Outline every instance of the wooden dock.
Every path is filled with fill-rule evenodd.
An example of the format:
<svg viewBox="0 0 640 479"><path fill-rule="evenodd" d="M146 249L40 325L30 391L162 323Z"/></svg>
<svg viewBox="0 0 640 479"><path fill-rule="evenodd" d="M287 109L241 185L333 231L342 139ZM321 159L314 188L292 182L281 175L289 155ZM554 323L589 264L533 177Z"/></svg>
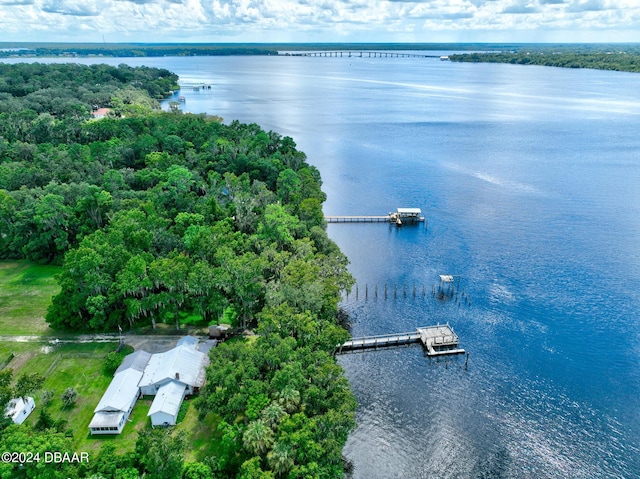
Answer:
<svg viewBox="0 0 640 479"><path fill-rule="evenodd" d="M447 324L445 325L418 327L415 332L411 332L353 338L340 345L336 349L336 354L354 351L405 345L416 343L421 343L430 357L446 355L463 354L466 350L457 348L459 340L452 327Z"/></svg>
<svg viewBox="0 0 640 479"><path fill-rule="evenodd" d="M363 215L353 215L339 216L331 215L325 216L325 220L329 223L392 223L400 226L405 223L425 222L425 218L419 208L397 208L396 212L390 212L386 215L373 215L369 216Z"/></svg>

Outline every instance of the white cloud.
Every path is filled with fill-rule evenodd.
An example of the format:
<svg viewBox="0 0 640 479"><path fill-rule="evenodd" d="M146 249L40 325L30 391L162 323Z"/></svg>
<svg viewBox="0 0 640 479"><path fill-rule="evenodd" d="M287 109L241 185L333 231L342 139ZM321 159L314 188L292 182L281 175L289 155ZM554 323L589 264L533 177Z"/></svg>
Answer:
<svg viewBox="0 0 640 479"><path fill-rule="evenodd" d="M505 6L502 10L502 13L511 14L526 14L537 13L540 11L537 4L525 0L521 1L515 2Z"/></svg>
<svg viewBox="0 0 640 479"><path fill-rule="evenodd" d="M606 10L609 8L603 0L574 0L569 6L567 10L571 12L578 12L599 11Z"/></svg>
<svg viewBox="0 0 640 479"><path fill-rule="evenodd" d="M42 12L48 13L77 16L96 16L100 14L100 7L96 4L92 4L85 1L61 0L50 0L42 4Z"/></svg>
<svg viewBox="0 0 640 479"><path fill-rule="evenodd" d="M636 0L316 0L0 0L0 41L44 41L48 39L59 41L96 41L95 36L117 37L117 41L167 42L172 41L214 42L219 41L495 41L530 41L534 31L545 32L543 41L576 41L581 35L588 40L590 31L626 32L619 41L640 41L640 3ZM504 32L500 39L487 32ZM10 20L20 17L21 23Z"/></svg>

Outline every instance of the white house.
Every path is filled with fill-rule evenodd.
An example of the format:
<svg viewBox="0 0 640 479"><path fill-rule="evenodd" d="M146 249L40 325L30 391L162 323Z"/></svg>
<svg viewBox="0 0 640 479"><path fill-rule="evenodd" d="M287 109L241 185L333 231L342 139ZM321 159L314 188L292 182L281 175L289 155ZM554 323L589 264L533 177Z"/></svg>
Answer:
<svg viewBox="0 0 640 479"><path fill-rule="evenodd" d="M5 416L11 418L14 423L18 424L22 424L35 408L35 402L32 396L24 398L23 397L11 399L5 410Z"/></svg>
<svg viewBox="0 0 640 479"><path fill-rule="evenodd" d="M94 415L89 427L92 434L120 434L138 398L142 395L156 396L149 412L153 426L175 425L180 407L185 396L197 392L204 383L205 377L205 370L208 360L208 355L197 350L199 339L187 335L179 340L176 347L164 353L153 354L143 351L138 351L126 356L116 372L112 381L94 411Z"/></svg>
<svg viewBox="0 0 640 479"><path fill-rule="evenodd" d="M160 387L172 381L176 381L185 385L187 395L195 394L204 383L207 355L195 349L195 344L183 343L166 352L152 355L145 369L144 374L139 384L142 395L156 395Z"/></svg>
<svg viewBox="0 0 640 479"><path fill-rule="evenodd" d="M117 372L94 411L94 415L89 425L91 434L119 434L122 430L140 394L138 385L143 373L132 368Z"/></svg>
<svg viewBox="0 0 640 479"><path fill-rule="evenodd" d="M176 381L171 381L159 388L148 413L153 427L158 426L172 426L176 424L177 417L187 389L184 384Z"/></svg>
<svg viewBox="0 0 640 479"><path fill-rule="evenodd" d="M132 353L126 356L123 360L121 364L116 371L116 374L127 369L133 369L143 373L152 355L146 351L140 350Z"/></svg>
<svg viewBox="0 0 640 479"><path fill-rule="evenodd" d="M140 394L138 385L151 354L144 351L137 351L126 356L116 371L114 377L94 411L94 416L89 426L91 434L120 434Z"/></svg>

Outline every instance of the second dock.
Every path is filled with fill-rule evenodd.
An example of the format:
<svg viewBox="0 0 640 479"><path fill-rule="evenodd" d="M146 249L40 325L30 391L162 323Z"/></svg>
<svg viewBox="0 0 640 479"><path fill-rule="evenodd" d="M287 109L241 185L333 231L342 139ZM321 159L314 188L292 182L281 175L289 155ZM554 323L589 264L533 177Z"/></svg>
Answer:
<svg viewBox="0 0 640 479"><path fill-rule="evenodd" d="M373 215L369 216L363 215L355 215L339 216L331 215L325 216L325 220L329 223L374 223L379 222L394 223L400 227L403 223L416 222L424 222L425 218L422 213L420 208L397 208L396 212L390 212L386 215Z"/></svg>

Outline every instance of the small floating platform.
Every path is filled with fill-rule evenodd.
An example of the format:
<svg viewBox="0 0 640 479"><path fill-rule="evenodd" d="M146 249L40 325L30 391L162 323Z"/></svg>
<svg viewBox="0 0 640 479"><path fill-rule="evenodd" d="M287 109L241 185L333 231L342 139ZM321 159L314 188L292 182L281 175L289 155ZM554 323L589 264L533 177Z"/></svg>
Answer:
<svg viewBox="0 0 640 479"><path fill-rule="evenodd" d="M452 327L447 324L445 325L418 327L415 332L411 332L353 338L340 345L336 349L336 354L359 350L374 349L395 346L407 345L414 343L421 343L426 350L427 356L437 356L459 354L464 354L466 350L457 348L459 340Z"/></svg>
<svg viewBox="0 0 640 479"><path fill-rule="evenodd" d="M390 212L386 215L374 215L370 216L362 215L338 216L325 216L325 220L329 223L375 223L379 222L388 223L394 223L399 226L408 222L424 222L425 218L422 213L420 208L397 208L396 212Z"/></svg>

